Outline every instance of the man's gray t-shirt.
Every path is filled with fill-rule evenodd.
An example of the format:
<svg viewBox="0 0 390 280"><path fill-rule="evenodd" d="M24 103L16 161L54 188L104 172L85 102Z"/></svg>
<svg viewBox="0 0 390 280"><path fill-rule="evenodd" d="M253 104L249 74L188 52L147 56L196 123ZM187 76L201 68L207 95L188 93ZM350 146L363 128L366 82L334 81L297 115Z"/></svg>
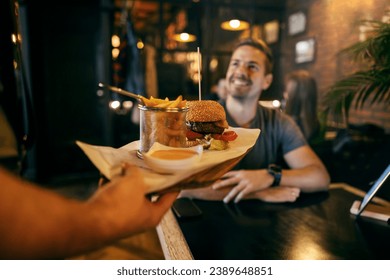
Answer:
<svg viewBox="0 0 390 280"><path fill-rule="evenodd" d="M284 164L283 155L297 148L308 144L299 128L291 117L277 110L264 107L259 105L257 110L255 119L251 123L249 128L259 128L261 131L258 139L253 148L239 163L234 169L258 169L267 168L270 163L280 164ZM239 126L228 113L225 102L221 102L225 109L227 117L227 121L231 127L239 127Z"/></svg>

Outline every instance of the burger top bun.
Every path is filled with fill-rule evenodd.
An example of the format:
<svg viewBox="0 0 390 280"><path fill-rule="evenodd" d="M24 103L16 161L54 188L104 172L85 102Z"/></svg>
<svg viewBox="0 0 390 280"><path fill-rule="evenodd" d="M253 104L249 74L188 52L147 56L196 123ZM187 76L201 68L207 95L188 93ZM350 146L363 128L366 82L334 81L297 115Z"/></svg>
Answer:
<svg viewBox="0 0 390 280"><path fill-rule="evenodd" d="M187 101L187 106L188 104L189 109L186 115L186 121L195 122L214 122L224 120L226 119L226 114L224 109L222 105L215 101L211 100L198 100L194 101Z"/></svg>

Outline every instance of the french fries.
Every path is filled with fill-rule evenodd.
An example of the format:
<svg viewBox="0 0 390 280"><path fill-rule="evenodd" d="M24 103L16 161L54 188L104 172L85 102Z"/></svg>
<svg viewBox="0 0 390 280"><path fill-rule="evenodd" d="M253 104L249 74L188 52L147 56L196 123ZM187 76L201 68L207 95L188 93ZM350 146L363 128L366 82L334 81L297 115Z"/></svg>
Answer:
<svg viewBox="0 0 390 280"><path fill-rule="evenodd" d="M161 144L173 147L186 147L186 129L185 118L187 110L186 102L181 95L174 100L153 98L153 97L143 100L145 107L140 110L140 152L147 152L154 143L158 142ZM177 108L180 110L169 111L170 108ZM153 108L160 108L163 110L153 110Z"/></svg>
<svg viewBox="0 0 390 280"><path fill-rule="evenodd" d="M168 98L162 99L151 97L149 99L145 98L142 99L146 107L168 108L181 108L186 107L186 100L183 100L183 99L182 95L180 95L174 100L170 101Z"/></svg>

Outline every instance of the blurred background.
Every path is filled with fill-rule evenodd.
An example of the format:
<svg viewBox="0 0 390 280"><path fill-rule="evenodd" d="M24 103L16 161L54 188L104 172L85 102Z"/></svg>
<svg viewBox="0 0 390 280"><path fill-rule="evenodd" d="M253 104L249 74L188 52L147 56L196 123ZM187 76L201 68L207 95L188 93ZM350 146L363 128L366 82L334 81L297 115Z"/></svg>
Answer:
<svg viewBox="0 0 390 280"><path fill-rule="evenodd" d="M352 0L348 1L326 0L178 0L164 1L118 0L52 1L48 7L44 1L4 0L0 6L1 30L1 79L3 92L1 96L12 126L16 133L23 160L21 168L24 176L38 182L55 185L64 182L98 177L99 173L75 143L77 139L91 144L118 147L138 139L139 133L134 100L97 88L100 81L149 97L174 98L181 94L188 100L198 98L198 84L200 80L203 99L211 96L214 87L225 74L234 43L240 38L253 37L265 40L271 48L275 58L274 81L270 89L262 94L262 101L282 101L284 86L283 77L292 70L305 69L316 79L320 98L335 81L356 69L356 64L337 53L343 48L365 39L371 30L360 23L362 19L388 20L386 12L390 7L388 0ZM336 117L327 121L327 133L325 139L316 149L331 173L333 183L342 181L364 189L381 174L389 162L390 113L388 103L383 102L358 109L351 108L348 119ZM350 125L358 127L353 135L346 130ZM201 54L201 65L198 65L198 46ZM198 67L202 70L199 77Z"/></svg>

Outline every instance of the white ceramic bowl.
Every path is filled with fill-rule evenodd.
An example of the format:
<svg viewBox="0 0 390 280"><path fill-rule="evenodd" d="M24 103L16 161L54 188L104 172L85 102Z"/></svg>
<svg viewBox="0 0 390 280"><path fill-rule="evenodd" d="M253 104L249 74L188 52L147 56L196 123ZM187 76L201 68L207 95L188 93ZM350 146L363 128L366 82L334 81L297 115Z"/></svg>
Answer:
<svg viewBox="0 0 390 280"><path fill-rule="evenodd" d="M186 148L179 148L169 147L158 143L154 143L150 150L146 153L143 153L143 158L147 166L158 173L162 173L171 174L180 172L191 169L201 158L203 151L203 147L200 145L192 147ZM161 151L164 151L162 156Z"/></svg>

